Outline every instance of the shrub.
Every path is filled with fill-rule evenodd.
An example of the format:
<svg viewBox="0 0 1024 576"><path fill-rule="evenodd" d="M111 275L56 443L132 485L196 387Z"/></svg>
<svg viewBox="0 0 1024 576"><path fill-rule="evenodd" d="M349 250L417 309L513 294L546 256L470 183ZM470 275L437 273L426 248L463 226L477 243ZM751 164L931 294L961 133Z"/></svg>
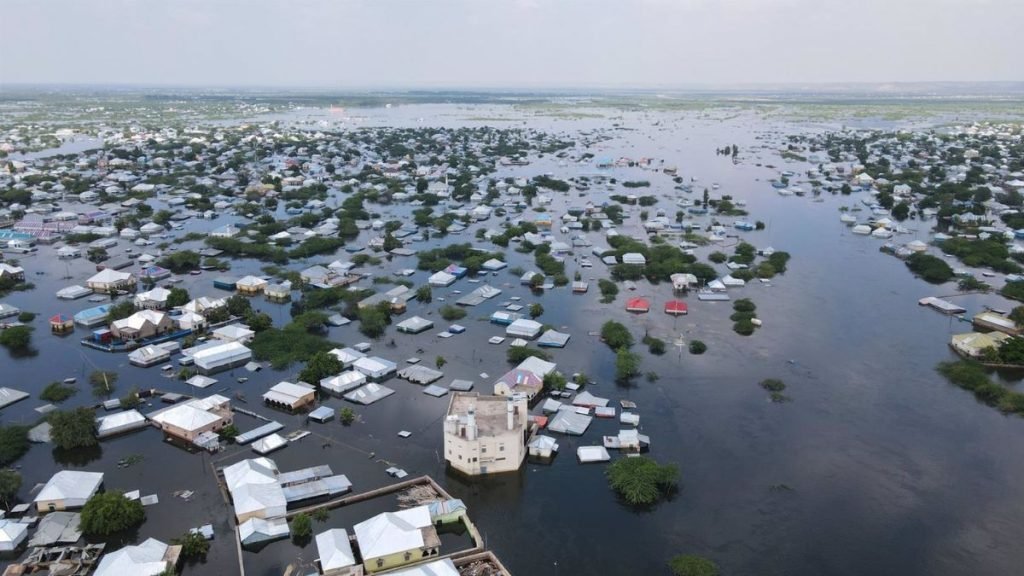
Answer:
<svg viewBox="0 0 1024 576"><path fill-rule="evenodd" d="M463 308L446 304L439 309L439 313L444 320L449 321L453 321L461 319L465 317L468 313Z"/></svg>
<svg viewBox="0 0 1024 576"><path fill-rule="evenodd" d="M622 324L618 322L609 320L602 325L601 332L601 339L613 350L617 350L621 348L630 348L633 344L633 338L628 329Z"/></svg>
<svg viewBox="0 0 1024 576"><path fill-rule="evenodd" d="M40 399L53 403L59 403L65 401L77 392L77 388L71 385L66 385L60 382L55 381L48 384L40 394Z"/></svg>
<svg viewBox="0 0 1024 576"><path fill-rule="evenodd" d="M615 372L617 381L621 383L625 383L639 374L640 357L636 354L629 352L628 348L623 347L618 349L616 353Z"/></svg>
<svg viewBox="0 0 1024 576"><path fill-rule="evenodd" d="M667 349L664 341L658 338L647 335L645 335L642 341L647 346L650 353L656 355L663 355Z"/></svg>
<svg viewBox="0 0 1024 576"><path fill-rule="evenodd" d="M628 504L643 506L654 504L662 497L669 494L676 486L678 479L678 469L672 465L660 465L654 460L644 456L632 458L625 458L617 460L607 468L606 473L610 485Z"/></svg>
<svg viewBox="0 0 1024 576"><path fill-rule="evenodd" d="M689 345L689 351L691 354L698 355L702 354L708 349L705 343L699 340L692 340Z"/></svg>
<svg viewBox="0 0 1024 576"><path fill-rule="evenodd" d="M304 513L300 513L293 517L290 525L290 529L293 539L298 540L304 539L310 537L312 533L312 523L310 517Z"/></svg>
<svg viewBox="0 0 1024 576"><path fill-rule="evenodd" d="M673 576L718 576L719 572L715 563L705 558L693 555L677 555L670 560L668 564Z"/></svg>
<svg viewBox="0 0 1024 576"><path fill-rule="evenodd" d="M921 253L916 253L907 258L905 262L908 268L915 274L927 282L935 284L941 284L950 280L954 275L952 270L946 262L934 256Z"/></svg>
<svg viewBox="0 0 1024 576"><path fill-rule="evenodd" d="M520 347L509 347L506 354L507 360L510 364L518 364L530 357L536 357L543 360L550 360L551 356L543 350L527 346Z"/></svg>
<svg viewBox="0 0 1024 576"><path fill-rule="evenodd" d="M11 425L6 426L0 426L0 466L6 466L17 460L27 452L30 446L28 438L29 427L25 426Z"/></svg>
<svg viewBox="0 0 1024 576"><path fill-rule="evenodd" d="M180 537L173 540L173 543L182 547L181 551L181 555L186 558L201 558L206 556L209 550L210 546L209 542L199 533L187 532Z"/></svg>

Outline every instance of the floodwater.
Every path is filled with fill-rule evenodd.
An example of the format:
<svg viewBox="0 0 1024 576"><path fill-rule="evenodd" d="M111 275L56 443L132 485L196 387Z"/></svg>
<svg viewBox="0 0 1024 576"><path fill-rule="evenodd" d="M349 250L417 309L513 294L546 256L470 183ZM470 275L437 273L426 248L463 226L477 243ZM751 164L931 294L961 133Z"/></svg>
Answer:
<svg viewBox="0 0 1024 576"><path fill-rule="evenodd" d="M721 192L746 201L751 218L767 222L767 230L740 234L758 247L772 246L793 254L787 272L767 285L755 282L731 293L755 301L764 326L748 338L731 332L731 305L687 298L691 314L676 320L659 312L671 286L638 283L636 294L652 298L652 313L637 317L624 312L625 289L613 304L601 305L595 281L607 273L601 263L580 272L593 283L590 293L577 297L564 288L533 296L507 269L486 280L504 291L459 321L468 332L446 340L435 335L447 324L433 311L476 285L463 281L435 291L433 304L410 303L409 313L435 319L436 329L414 336L389 331L372 352L399 362L416 355L429 365L444 355L445 384L453 378L473 379L482 393L507 367L504 347L485 343L504 330L483 320L512 296L544 304L543 322L571 331L572 340L553 354L562 372L584 371L597 381L591 393L638 403L642 432L652 437L651 457L680 466L681 486L674 498L645 511L618 503L603 477L604 465L578 465L573 452L619 430L616 421L595 420L585 437L560 437L561 453L551 465L528 463L517 473L470 481L444 471L440 423L449 399L424 396L415 385L395 379L385 383L398 393L371 407L354 407L361 420L351 426L308 424L314 434L272 455L283 471L324 463L351 479L357 492L389 484L384 468L396 464L413 475L430 474L467 505L487 544L515 574L659 574L674 553L700 554L716 560L724 574L799 575L1003 575L1019 573L1024 559L1024 422L984 406L934 373L934 365L949 358L948 337L969 327L916 304L920 297L955 293L953 285L934 287L914 278L899 260L877 252L880 241L852 235L838 220L838 207L860 199L779 197L768 183L782 161L763 146L780 133L820 129L764 119L752 113L611 112L600 118L552 118L499 107L425 105L365 110L350 118L306 110L291 116L315 128L392 125L527 125L558 133L624 126L590 151L597 156L663 157L699 190L717 181ZM192 454L163 443L157 431L149 429L103 443L96 454L56 456L48 445L35 445L19 463L25 478L21 498L61 466L106 471L106 487L159 494L160 503L147 509L148 521L130 538L171 538L190 527L213 522L217 536L207 562L187 569L186 574L232 574L237 565L229 512L215 486L211 469L253 455L236 446L216 456ZM118 394L134 386L191 393L184 383L127 364L127 357L82 348L84 329L64 338L49 335L44 320L55 312L73 313L93 303L57 301L54 291L91 275L92 263L56 261L49 246L21 260L36 290L8 295L3 301L37 313L34 358L0 357L4 385L30 391L33 398L2 410L4 423L34 421L38 390L51 381L77 375L81 392L66 404L93 402L85 378L95 368L119 370ZM629 325L637 341L646 331L671 343L678 335L704 340L709 350L700 357L670 346L667 354L654 358L639 345L644 370L658 373L657 382L639 378L630 388L613 385L613 354L592 335L607 318ZM244 407L280 420L288 431L307 426L302 418L259 407L258 396L278 380L294 378L300 365L282 371L226 372L205 393L246 394ZM317 551L285 541L243 555L247 574L278 575L291 563L308 565ZM668 175L636 169L615 169L618 179L648 179L662 206L673 215L677 193ZM497 176L545 173L566 177L595 171L544 158L527 167L500 168ZM757 383L766 377L783 379L791 402L773 404ZM217 273L183 277L193 296L219 294L211 282ZM555 194L554 215L570 204L606 201L608 192L593 190L587 198ZM954 300L975 313L983 304L1010 307L997 296L962 296ZM354 325L331 329L331 339L349 345L365 340ZM288 321L288 307L257 299L253 306L269 312L278 326ZM207 230L232 220L225 216L213 221L188 221L184 231ZM349 526L360 518L338 510L324 527ZM715 147L738 144L741 163L714 154ZM508 250L509 266L530 269L533 258ZM234 261L231 275L259 272L256 261ZM415 267L415 259L394 258L380 273ZM930 223L908 222L919 230L898 240L927 239ZM131 454L143 454L145 462L121 469L115 463ZM472 242L475 227L440 242ZM619 231L639 231L636 210ZM324 257L291 264L294 270L333 259ZM172 494L185 489L197 492L187 503ZM238 415L242 430L257 426L255 419ZM382 215L408 213L403 207L390 207ZM421 284L429 274L419 271L411 280ZM600 233L589 233L595 244L606 244Z"/></svg>

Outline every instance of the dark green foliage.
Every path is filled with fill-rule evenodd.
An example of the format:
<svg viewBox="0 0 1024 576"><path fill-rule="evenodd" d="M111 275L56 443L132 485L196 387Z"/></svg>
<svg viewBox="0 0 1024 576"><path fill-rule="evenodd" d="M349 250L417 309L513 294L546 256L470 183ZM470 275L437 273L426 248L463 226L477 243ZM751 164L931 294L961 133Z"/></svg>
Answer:
<svg viewBox="0 0 1024 576"><path fill-rule="evenodd" d="M618 293L618 287L613 281L602 278L598 280L598 286L602 296L601 303L609 303L613 301Z"/></svg>
<svg viewBox="0 0 1024 576"><path fill-rule="evenodd" d="M51 426L50 436L53 443L56 447L67 450L83 447L89 447L97 444L97 426L95 413L91 409L83 407L67 411L53 411L46 417Z"/></svg>
<svg viewBox="0 0 1024 576"><path fill-rule="evenodd" d="M33 328L29 326L22 325L0 330L0 345L4 346L13 353L22 354L32 351L31 339Z"/></svg>
<svg viewBox="0 0 1024 576"><path fill-rule="evenodd" d="M506 354L508 363L517 365L520 363L530 357L536 357L545 360L550 360L550 355L542 350L527 346L520 347L509 347Z"/></svg>
<svg viewBox="0 0 1024 576"><path fill-rule="evenodd" d="M907 266L913 273L929 283L940 284L947 282L954 276L953 272L949 265L944 261L934 256L922 253L916 253L907 258L905 262Z"/></svg>
<svg viewBox="0 0 1024 576"><path fill-rule="evenodd" d="M172 308L182 306L190 301L191 299L189 292L183 288L178 287L174 287L170 289L167 301L167 305Z"/></svg>
<svg viewBox="0 0 1024 576"><path fill-rule="evenodd" d="M642 456L633 458L622 458L617 460L606 469L606 475L612 488L629 504L639 506L645 506L652 505L675 489L679 477L678 469L673 465L661 465L651 458Z"/></svg>
<svg viewBox="0 0 1024 576"><path fill-rule="evenodd" d="M345 407L340 411L339 416L340 421L343 425L347 426L351 425L356 419L356 413L349 407Z"/></svg>
<svg viewBox="0 0 1024 576"><path fill-rule="evenodd" d="M439 309L439 313L444 320L449 321L454 321L465 317L467 314L466 310L460 307L446 304Z"/></svg>
<svg viewBox="0 0 1024 576"><path fill-rule="evenodd" d="M123 319L128 317L135 313L136 309L132 300L128 299L112 305L109 309L108 318L109 322Z"/></svg>
<svg viewBox="0 0 1024 576"><path fill-rule="evenodd" d="M22 477L20 473L14 470L8 469L0 470L0 499L5 505L9 507L11 501L16 495L22 484Z"/></svg>
<svg viewBox="0 0 1024 576"><path fill-rule="evenodd" d="M72 385L66 385L60 382L55 381L47 385L40 394L40 399L53 403L59 403L65 401L77 392L77 388Z"/></svg>
<svg viewBox="0 0 1024 576"><path fill-rule="evenodd" d="M1021 272L1021 267L1016 263L1010 260L1008 247L1001 241L993 238L985 240L974 240L963 238L951 238L942 242L940 246L943 252L956 256L964 265L974 267L986 267L1005 274Z"/></svg>
<svg viewBox="0 0 1024 576"><path fill-rule="evenodd" d="M172 540L173 543L181 546L181 556L185 558L202 558L206 556L209 550L210 546L209 542L199 533L187 532L180 537Z"/></svg>
<svg viewBox="0 0 1024 576"><path fill-rule="evenodd" d="M293 539L298 540L309 538L312 533L312 523L310 517L304 513L299 513L293 517L290 526L291 535Z"/></svg>
<svg viewBox="0 0 1024 576"><path fill-rule="evenodd" d="M601 339L613 350L617 350L621 348L628 348L632 346L634 341L632 336L628 329L621 323L609 320L602 325L601 332Z"/></svg>
<svg viewBox="0 0 1024 576"><path fill-rule="evenodd" d="M145 519L145 513L140 500L130 500L118 492L103 492L94 495L86 503L81 512L80 521L80 527L84 534L95 536L105 536L126 530L142 523Z"/></svg>
<svg viewBox="0 0 1024 576"><path fill-rule="evenodd" d="M177 274L181 274L194 270L199 269L201 261L201 257L198 253L188 250L173 252L161 258L158 262L159 265Z"/></svg>
<svg viewBox="0 0 1024 576"><path fill-rule="evenodd" d="M1001 295L1007 298L1019 301L1024 301L1024 282L1007 282L1000 291Z"/></svg>
<svg viewBox="0 0 1024 576"><path fill-rule="evenodd" d="M313 385L319 388L319 384L321 380L340 373L344 367L341 362L337 357L327 352L320 351L312 355L299 375L299 380Z"/></svg>
<svg viewBox="0 0 1024 576"><path fill-rule="evenodd" d="M359 328L361 333L371 338L378 338L383 335L388 324L390 324L390 313L388 303L384 302L382 306L372 306L363 308L358 311L358 318L360 322Z"/></svg>
<svg viewBox="0 0 1024 576"><path fill-rule="evenodd" d="M615 373L616 381L620 383L627 383L633 378L640 374L639 365L640 367L640 356L631 352L625 346L616 350Z"/></svg>
<svg viewBox="0 0 1024 576"><path fill-rule="evenodd" d="M646 334L642 340L643 344L647 345L650 353L656 355L661 355L665 354L666 348L665 342L658 338Z"/></svg>
<svg viewBox="0 0 1024 576"><path fill-rule="evenodd" d="M337 344L307 330L308 324L303 322L293 322L280 329L272 328L264 330L256 334L250 346L254 356L258 360L269 360L273 368L282 369L294 362L304 362L318 352L325 352L338 346Z"/></svg>
<svg viewBox="0 0 1024 576"><path fill-rule="evenodd" d="M715 563L705 558L693 555L677 555L670 560L668 564L673 576L718 576L719 572Z"/></svg>
<svg viewBox="0 0 1024 576"><path fill-rule="evenodd" d="M28 438L29 427L16 425L9 425L5 426L0 426L0 466L6 466L17 460L28 451L30 444Z"/></svg>
<svg viewBox="0 0 1024 576"><path fill-rule="evenodd" d="M987 373L981 365L973 361L941 362L936 369L952 383L963 389L973 392L978 400L990 406L996 407L1005 413L1011 413L1024 416L1024 393L1011 390L989 380Z"/></svg>
<svg viewBox="0 0 1024 576"><path fill-rule="evenodd" d="M702 354L708 349L705 343L699 340L692 340L689 345L689 351L691 354L698 355Z"/></svg>

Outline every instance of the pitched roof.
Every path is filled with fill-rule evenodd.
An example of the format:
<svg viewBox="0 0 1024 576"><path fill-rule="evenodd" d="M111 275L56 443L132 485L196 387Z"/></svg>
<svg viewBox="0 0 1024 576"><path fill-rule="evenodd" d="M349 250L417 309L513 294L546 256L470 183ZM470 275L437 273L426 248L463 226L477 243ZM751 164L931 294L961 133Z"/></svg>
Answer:
<svg viewBox="0 0 1024 576"><path fill-rule="evenodd" d="M141 544L126 547L103 556L95 572L95 576L120 576L130 574L134 576L153 576L161 574L167 567L168 562L164 559L168 548L167 544L153 538L149 538Z"/></svg>
<svg viewBox="0 0 1024 576"><path fill-rule="evenodd" d="M315 539L322 571L326 572L355 565L355 559L347 531L343 529L331 529L316 535Z"/></svg>
<svg viewBox="0 0 1024 576"><path fill-rule="evenodd" d="M93 495L98 489L103 480L104 475L100 472L90 472L70 470L63 470L55 473L35 498L33 502L40 502L73 499L86 499Z"/></svg>
<svg viewBox="0 0 1024 576"><path fill-rule="evenodd" d="M428 507L426 505L397 512L388 512L377 515L354 526L354 530L361 554L364 561L416 549L424 546L423 536L420 529L432 525Z"/></svg>

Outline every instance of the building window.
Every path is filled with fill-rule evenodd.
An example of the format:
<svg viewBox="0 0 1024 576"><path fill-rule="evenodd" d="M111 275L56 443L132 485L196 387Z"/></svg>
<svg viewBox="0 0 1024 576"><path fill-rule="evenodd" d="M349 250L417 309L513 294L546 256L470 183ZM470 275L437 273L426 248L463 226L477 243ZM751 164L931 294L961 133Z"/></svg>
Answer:
<svg viewBox="0 0 1024 576"><path fill-rule="evenodd" d="M411 552L406 552L404 555L404 560L407 562L411 560L412 556Z"/></svg>
<svg viewBox="0 0 1024 576"><path fill-rule="evenodd" d="M502 451L502 453L505 449L504 445L500 445L499 447L499 451Z"/></svg>
<svg viewBox="0 0 1024 576"><path fill-rule="evenodd" d="M484 453L488 452L486 446L485 446L481 448L481 452Z"/></svg>
<svg viewBox="0 0 1024 576"><path fill-rule="evenodd" d="M377 559L376 563L377 567L378 568L379 568L383 567L384 563L384 559Z"/></svg>

